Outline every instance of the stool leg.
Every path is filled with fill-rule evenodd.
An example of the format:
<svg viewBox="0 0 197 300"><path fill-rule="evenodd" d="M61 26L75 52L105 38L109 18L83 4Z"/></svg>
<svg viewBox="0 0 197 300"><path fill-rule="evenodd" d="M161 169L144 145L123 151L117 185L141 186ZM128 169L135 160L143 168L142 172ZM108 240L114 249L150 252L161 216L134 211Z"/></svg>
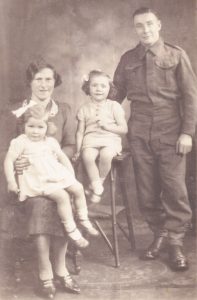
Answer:
<svg viewBox="0 0 197 300"><path fill-rule="evenodd" d="M125 184L124 178L120 178L120 186L122 194L123 202L124 202L125 210L127 221L129 233L129 238L131 246L131 250L135 250L136 248L135 243L135 239L133 225L132 219L133 219L131 210L131 206L129 203L129 198L128 196L126 182ZM118 166L119 170L119 174L124 174L124 169L123 162L120 162L120 165Z"/></svg>
<svg viewBox="0 0 197 300"><path fill-rule="evenodd" d="M112 163L111 172L110 170L111 180L111 202L112 220L112 229L113 233L114 249L115 262L115 266L118 267L120 266L119 257L118 241L117 234L117 227L116 214L115 191L116 173L116 168Z"/></svg>

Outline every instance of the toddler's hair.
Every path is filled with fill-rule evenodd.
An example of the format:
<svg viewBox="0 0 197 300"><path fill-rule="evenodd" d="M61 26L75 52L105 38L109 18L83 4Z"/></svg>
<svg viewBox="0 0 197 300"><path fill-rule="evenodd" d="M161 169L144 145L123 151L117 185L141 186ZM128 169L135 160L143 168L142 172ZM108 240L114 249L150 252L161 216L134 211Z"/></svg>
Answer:
<svg viewBox="0 0 197 300"><path fill-rule="evenodd" d="M110 88L109 93L110 95L112 88L113 90L113 86L114 87L111 79L109 75L106 73L100 70L94 70L90 71L87 77L87 78L84 79L82 85L81 89L83 90L86 95L90 95L90 88L89 90L91 80L93 77L102 76L106 77L109 81Z"/></svg>
<svg viewBox="0 0 197 300"><path fill-rule="evenodd" d="M39 120L43 120L47 125L47 130L46 134L51 136L55 134L57 130L57 128L54 123L50 120L50 117L46 113L44 109L41 105L36 104L36 105L33 106L28 108L26 112L22 115L21 120L24 125L31 117L32 117Z"/></svg>

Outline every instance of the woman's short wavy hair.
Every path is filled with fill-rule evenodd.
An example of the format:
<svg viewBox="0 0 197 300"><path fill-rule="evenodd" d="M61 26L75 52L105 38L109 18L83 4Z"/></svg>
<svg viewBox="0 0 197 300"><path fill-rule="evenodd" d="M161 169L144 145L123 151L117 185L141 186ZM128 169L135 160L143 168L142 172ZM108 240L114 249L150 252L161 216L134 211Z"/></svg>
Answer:
<svg viewBox="0 0 197 300"><path fill-rule="evenodd" d="M36 74L42 70L43 69L48 68L52 70L54 75L55 84L54 87L55 87L59 86L62 82L61 76L60 76L52 65L48 63L43 59L39 59L32 62L31 62L27 68L26 73L26 80L29 87Z"/></svg>
<svg viewBox="0 0 197 300"><path fill-rule="evenodd" d="M90 95L90 83L92 78L98 76L102 76L106 77L109 81L110 88L109 93L109 95L114 86L112 81L109 75L104 72L100 70L93 70L91 71L90 71L87 77L88 78L84 78L81 89L83 90L86 95Z"/></svg>

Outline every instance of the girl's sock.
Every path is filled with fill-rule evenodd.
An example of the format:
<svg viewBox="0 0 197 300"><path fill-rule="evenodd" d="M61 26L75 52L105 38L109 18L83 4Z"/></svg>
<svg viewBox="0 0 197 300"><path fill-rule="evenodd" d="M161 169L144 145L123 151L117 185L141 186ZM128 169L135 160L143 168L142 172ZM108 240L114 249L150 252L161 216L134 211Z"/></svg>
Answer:
<svg viewBox="0 0 197 300"><path fill-rule="evenodd" d="M100 195L102 194L104 190L101 180L100 179L92 182L91 181L91 185L94 193Z"/></svg>
<svg viewBox="0 0 197 300"><path fill-rule="evenodd" d="M102 185L103 185L106 178L107 177L101 177L100 180Z"/></svg>

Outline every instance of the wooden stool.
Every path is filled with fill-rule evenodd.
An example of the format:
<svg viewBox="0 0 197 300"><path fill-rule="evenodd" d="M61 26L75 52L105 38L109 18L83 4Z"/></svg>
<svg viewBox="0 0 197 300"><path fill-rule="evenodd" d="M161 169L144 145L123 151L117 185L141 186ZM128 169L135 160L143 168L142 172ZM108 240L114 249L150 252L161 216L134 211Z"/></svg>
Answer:
<svg viewBox="0 0 197 300"><path fill-rule="evenodd" d="M100 218L99 217L99 209L92 217L90 212L90 217L103 238L113 255L115 259L115 267L119 267L120 265L119 253L118 240L117 227L119 228L130 243L131 247L131 250L135 250L135 240L132 219L132 213L130 196L128 194L128 190L127 185L125 179L125 168L124 163L128 164L128 160L132 157L130 152L125 152L113 158L112 165L110 173L110 199L110 210L107 214L106 211L107 206L103 204L103 211L104 213L102 217L102 212L100 212ZM112 230L113 242L111 243L106 234L102 228L98 220L101 218L107 217L111 219L112 225ZM117 206L116 203L116 186L118 176L119 178L120 186L121 190L123 203L123 207ZM123 227L117 219L117 215L123 210L125 210L128 229L128 234Z"/></svg>

